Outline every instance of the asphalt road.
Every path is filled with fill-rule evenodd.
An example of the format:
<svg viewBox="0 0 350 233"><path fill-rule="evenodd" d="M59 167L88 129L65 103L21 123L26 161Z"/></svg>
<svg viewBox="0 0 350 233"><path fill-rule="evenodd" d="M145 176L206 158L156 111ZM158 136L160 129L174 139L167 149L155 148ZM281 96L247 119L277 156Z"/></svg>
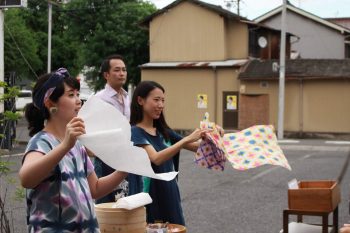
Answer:
<svg viewBox="0 0 350 233"><path fill-rule="evenodd" d="M189 153L184 153L181 159L181 171L179 179L186 222L189 232L204 233L220 232L225 233L264 233L279 232L282 227L282 211L288 207L287 184L291 179L304 180L337 179L348 153L345 148L332 148L319 150L315 147L311 146L300 147L294 146L292 150L284 150L292 168L292 172L281 167L266 165L262 167L242 172L233 169L227 164L224 172L210 171L193 165L192 158ZM350 171L345 174L341 187L343 200L340 205L340 225L349 220L348 201L349 193ZM320 223L320 218L306 218L314 223Z"/></svg>
<svg viewBox="0 0 350 233"><path fill-rule="evenodd" d="M283 149L292 168L292 172L281 167L267 165L242 172L233 169L227 164L224 172L213 171L198 167L193 162L193 154L187 151L181 151L179 183L186 222L189 233L266 233L279 232L282 227L282 210L288 207L287 196L287 183L292 179L305 180L336 179L339 174L349 152L350 145L327 144L323 141L317 140L305 140L295 144L281 143ZM25 204L24 200L17 201L13 199L16 184L8 184L7 179L0 177L0 191L2 196L7 189L7 206L13 231L17 233L26 232L25 221ZM341 184L342 198L339 215L339 225L350 221L348 204L349 196L350 171L347 171ZM22 157L18 156L2 157L1 160L8 160L13 162L10 175L12 182L18 182L17 174ZM320 218L307 218L304 220L320 224ZM12 153L18 153L24 150L23 146L18 146Z"/></svg>

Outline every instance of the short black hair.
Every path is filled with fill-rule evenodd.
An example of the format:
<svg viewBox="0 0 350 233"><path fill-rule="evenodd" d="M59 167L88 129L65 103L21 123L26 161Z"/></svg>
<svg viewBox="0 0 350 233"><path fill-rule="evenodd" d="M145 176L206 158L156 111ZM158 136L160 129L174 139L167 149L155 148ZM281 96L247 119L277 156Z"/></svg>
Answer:
<svg viewBox="0 0 350 233"><path fill-rule="evenodd" d="M114 54L112 55L111 55L104 59L102 62L99 73L102 78L103 78L103 76L104 72L108 72L110 68L110 60L117 59L122 60L124 63L124 59L123 56L122 56L118 54Z"/></svg>

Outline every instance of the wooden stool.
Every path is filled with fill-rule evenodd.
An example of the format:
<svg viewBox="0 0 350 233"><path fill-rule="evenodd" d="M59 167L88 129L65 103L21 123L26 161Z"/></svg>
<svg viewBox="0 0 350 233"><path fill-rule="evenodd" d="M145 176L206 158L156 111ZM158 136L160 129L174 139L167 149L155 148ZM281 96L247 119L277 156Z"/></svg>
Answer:
<svg viewBox="0 0 350 233"><path fill-rule="evenodd" d="M333 211L329 212L323 212L307 211L297 210L285 209L283 212L283 233L289 233L289 227L288 229L289 221L289 215L297 215L297 222L299 223L303 222L303 215L310 216L318 216L322 217L322 233L328 233L329 231L328 227L329 227L328 221L328 217L330 213L333 213L333 225L331 233L332 232L337 233L338 231L338 205ZM290 232L293 233L295 232Z"/></svg>

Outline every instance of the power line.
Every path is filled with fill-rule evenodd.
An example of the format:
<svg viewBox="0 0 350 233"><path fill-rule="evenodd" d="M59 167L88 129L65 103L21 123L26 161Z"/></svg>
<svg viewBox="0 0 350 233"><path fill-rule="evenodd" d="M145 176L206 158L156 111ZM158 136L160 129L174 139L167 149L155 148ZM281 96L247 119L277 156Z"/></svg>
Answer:
<svg viewBox="0 0 350 233"><path fill-rule="evenodd" d="M36 74L34 70L28 61L25 57L17 43L12 33L6 23L4 23L5 27L14 43L17 49L20 53L22 57L28 66L29 68L38 80L38 78L39 78L37 74Z"/></svg>

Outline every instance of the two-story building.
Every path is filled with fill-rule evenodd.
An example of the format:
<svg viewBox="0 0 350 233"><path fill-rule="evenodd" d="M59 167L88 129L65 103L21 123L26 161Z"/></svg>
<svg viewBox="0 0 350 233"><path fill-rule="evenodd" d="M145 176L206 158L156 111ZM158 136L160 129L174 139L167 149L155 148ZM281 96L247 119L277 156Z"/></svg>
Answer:
<svg viewBox="0 0 350 233"><path fill-rule="evenodd" d="M163 85L166 91L166 105L165 114L170 126L178 130L197 128L205 112L209 112L211 120L221 125L226 129L243 129L256 124L273 124L276 128L278 117L278 82L280 31L257 22L250 21L220 7L196 0L178 0L143 20L142 25L149 29L150 41L150 62L141 66L142 80L154 80ZM309 54L323 59L286 59L286 75L284 129L286 133L290 132L302 135L306 133L333 133L348 134L350 130L350 59L343 59L348 38L347 29L302 11L302 15L288 11L287 22L301 28L308 26L307 30L311 32L316 47L309 53L307 48L301 47L300 55ZM293 31L287 34L287 50L286 57L290 58L293 46L304 41L302 36ZM325 44L328 40L331 47ZM321 48L328 53L320 52ZM292 5L287 9L295 9ZM306 42L310 39L306 36Z"/></svg>
<svg viewBox="0 0 350 233"><path fill-rule="evenodd" d="M287 133L291 133L296 136L303 136L307 134L311 136L322 133L341 134L349 135L350 131L350 59L291 59L286 61L286 69L284 129ZM245 67L239 75L240 84L242 92L240 93L241 99L239 118L244 120L240 121L239 128L243 129L255 124L272 124L276 126L278 122L278 108L277 104L278 100L278 96L279 74L278 69L274 69L274 64L278 64L278 60L251 60Z"/></svg>
<svg viewBox="0 0 350 233"><path fill-rule="evenodd" d="M337 20L338 24L333 20L327 20L310 13L288 3L287 6L287 15L286 30L298 36L298 39L292 41L291 48L293 54L303 59L339 59L350 58L350 29L343 26L345 20ZM254 19L255 22L274 28L279 29L281 28L281 24L282 6L280 6Z"/></svg>
<svg viewBox="0 0 350 233"><path fill-rule="evenodd" d="M238 76L242 67L252 58L275 59L279 58L280 31L248 20L218 6L195 0L178 0L142 20L142 25L149 29L150 62L142 65L141 70L142 80L154 80L163 85L166 91L166 105L165 114L169 123L175 130L192 129L199 126L199 121L203 119L205 112L209 112L211 120L216 122L228 129L238 129L241 85ZM290 46L289 40L293 35L287 34L287 56L289 56Z"/></svg>

